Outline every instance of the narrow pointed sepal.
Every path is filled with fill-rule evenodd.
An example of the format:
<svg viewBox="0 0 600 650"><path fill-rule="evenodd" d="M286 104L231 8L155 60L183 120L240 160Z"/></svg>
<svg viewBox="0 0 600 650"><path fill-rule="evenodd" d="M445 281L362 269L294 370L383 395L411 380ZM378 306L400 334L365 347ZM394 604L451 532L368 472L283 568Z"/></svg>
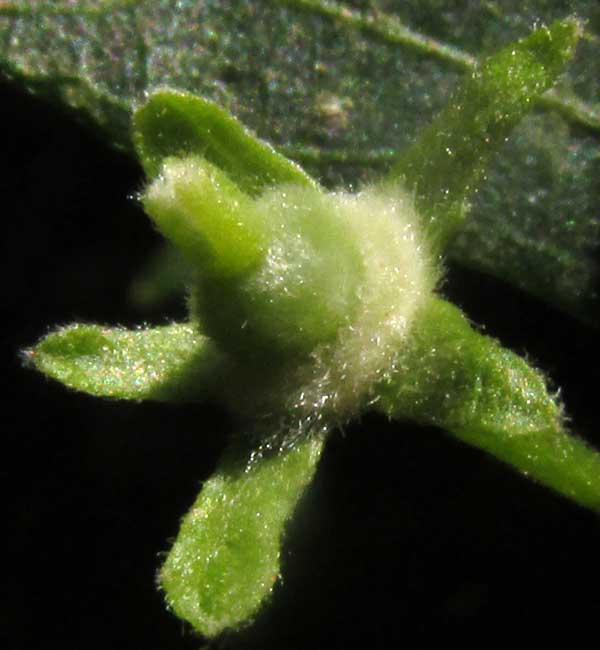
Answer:
<svg viewBox="0 0 600 650"><path fill-rule="evenodd" d="M493 435L517 435L549 428L558 430L561 426L561 409L548 391L543 375L515 353L503 347L494 339L475 330L461 310L441 298L432 297L416 320L407 351L400 359L389 383L382 386L384 410L392 417L402 416L453 430L475 428Z"/></svg>
<svg viewBox="0 0 600 650"><path fill-rule="evenodd" d="M149 179L156 177L165 158L176 157L201 156L223 170L244 191L252 195L260 194L266 188L279 184L290 183L317 187L315 181L298 165L275 151L270 145L256 137L229 113L209 100L187 93L170 89L160 89L150 94L148 98L135 112L133 118L133 139L140 159Z"/></svg>
<svg viewBox="0 0 600 650"><path fill-rule="evenodd" d="M232 446L214 475L205 483L197 500L183 520L178 536L160 573L160 581L170 607L204 636L212 638L228 628L236 628L252 619L271 592L280 572L280 547L285 525L314 474L323 446L323 437L311 437L298 442L294 447L271 451L248 451L245 445Z"/></svg>
<svg viewBox="0 0 600 650"><path fill-rule="evenodd" d="M573 55L581 32L581 25L577 20L567 19L537 29L524 39L512 44L482 62L467 76L447 107L438 117L398 159L388 176L387 182L401 182L410 190L414 190L418 209L427 220L431 240L442 248L461 224L467 212L467 198L476 188L492 154L505 140L513 128L533 106L534 101L553 85Z"/></svg>
<svg viewBox="0 0 600 650"><path fill-rule="evenodd" d="M224 358L209 339L199 334L192 325L180 324L144 329L129 330L122 328L111 328L95 325L75 324L50 333L34 347L24 352L25 359L43 373L73 389L97 396L119 399L169 401L194 401L208 396L219 379L224 366Z"/></svg>
<svg viewBox="0 0 600 650"><path fill-rule="evenodd" d="M485 450L534 479L585 506L600 510L600 454L566 431L560 405L548 390L543 375L514 353L504 348L495 340L476 331L458 308L438 298L433 298L425 309L413 334L410 351L402 357L392 377L380 387L382 397L378 403L379 409L391 417L401 419L407 418L441 427L466 442Z"/></svg>

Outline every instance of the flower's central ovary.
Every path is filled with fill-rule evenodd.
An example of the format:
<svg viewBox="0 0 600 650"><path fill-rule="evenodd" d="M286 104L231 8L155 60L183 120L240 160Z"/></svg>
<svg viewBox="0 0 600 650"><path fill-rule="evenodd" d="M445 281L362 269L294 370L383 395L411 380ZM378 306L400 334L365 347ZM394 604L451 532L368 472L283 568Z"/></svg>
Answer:
<svg viewBox="0 0 600 650"><path fill-rule="evenodd" d="M319 189L292 184L275 186L256 198L245 194L220 170L201 158L167 159L160 175L147 190L143 202L163 232L181 248L197 272L192 291L192 317L236 366L234 387L224 387L240 411L282 419L282 428L301 430L320 421L325 428L353 417L373 397L375 385L393 371L419 310L435 287L438 274L411 199L399 189L371 188L359 193L327 193ZM240 404L240 393L245 395L246 404Z"/></svg>
<svg viewBox="0 0 600 650"><path fill-rule="evenodd" d="M344 220L348 235L357 244L361 260L361 277L355 288L357 303L352 318L340 328L334 341L316 346L311 355L311 361L300 369L300 387L287 407L314 427L316 419L325 427L348 420L373 399L375 385L392 372L405 346L417 313L434 289L438 278L438 269L431 257L410 197L396 190L390 191L372 188L358 194L339 193L327 195L338 216Z"/></svg>

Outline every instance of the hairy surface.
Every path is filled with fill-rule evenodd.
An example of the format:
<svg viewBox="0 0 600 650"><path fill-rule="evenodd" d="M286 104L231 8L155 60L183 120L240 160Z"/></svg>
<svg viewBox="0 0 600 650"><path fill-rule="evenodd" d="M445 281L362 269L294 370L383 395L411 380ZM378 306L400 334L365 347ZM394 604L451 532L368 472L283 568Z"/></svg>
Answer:
<svg viewBox="0 0 600 650"><path fill-rule="evenodd" d="M370 188L358 194L342 192L319 195L315 201L313 190L297 187L275 189L261 198L260 203L273 210L285 209L288 216L290 204L301 206L308 219L334 219L342 223L346 238L356 247L360 273L353 286L353 308L337 331L334 339L317 345L310 353L310 361L300 367L295 379L301 385L284 404L297 420L297 429L321 427L327 428L333 423L343 422L355 415L373 396L373 389L379 381L393 373L417 314L433 291L440 272L429 254L428 245L410 197L401 191ZM332 257L331 277L324 275L323 282L331 283L333 278L343 287L352 281L335 268L337 249L329 244L329 253Z"/></svg>
<svg viewBox="0 0 600 650"><path fill-rule="evenodd" d="M349 420L374 397L373 388L393 373L416 317L433 291L440 275L411 196L397 187L375 186L358 193L331 192L294 183L269 188L255 198L238 190L224 173L199 157L166 159L161 173L145 192L144 203L160 229L178 243L196 269L197 280L192 288L192 319L238 367L237 377L227 391L237 412L270 420L269 429L292 431L292 437L307 430L318 431ZM235 272L222 273L223 267L234 268Z"/></svg>

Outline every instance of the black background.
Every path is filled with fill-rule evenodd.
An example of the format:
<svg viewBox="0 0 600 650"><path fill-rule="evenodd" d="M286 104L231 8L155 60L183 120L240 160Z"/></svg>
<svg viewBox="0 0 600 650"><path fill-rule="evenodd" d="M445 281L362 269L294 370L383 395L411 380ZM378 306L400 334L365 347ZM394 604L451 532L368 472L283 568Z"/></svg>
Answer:
<svg viewBox="0 0 600 650"><path fill-rule="evenodd" d="M131 158L107 148L92 132L49 106L9 86L0 87L2 157L5 165L2 178L3 389L2 518L5 523L0 633L10 650L200 648L204 641L166 611L153 581L161 556L176 533L179 520L214 467L231 426L226 414L211 407L112 403L73 393L23 366L18 353L54 326L79 321L113 324L160 323L185 315L182 299L153 314L135 310L128 298L128 285L159 239L131 196L143 184L142 172ZM344 648L354 642L365 648L424 647L437 640L477 645L493 641L546 643L564 634L578 645L600 616L600 518L524 478L478 451L464 446L437 430L396 424L370 415L331 439L314 483L289 530L283 556L283 581L253 627L237 635L226 635L214 647L315 649ZM480 274L450 268L445 292L506 345L529 356L560 386L575 429L599 447L597 334L547 306Z"/></svg>

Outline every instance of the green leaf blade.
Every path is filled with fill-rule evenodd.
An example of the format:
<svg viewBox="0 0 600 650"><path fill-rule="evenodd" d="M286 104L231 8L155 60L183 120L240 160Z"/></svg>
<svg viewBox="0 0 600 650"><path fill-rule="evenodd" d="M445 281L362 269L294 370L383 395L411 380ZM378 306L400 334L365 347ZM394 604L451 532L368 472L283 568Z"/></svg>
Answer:
<svg viewBox="0 0 600 650"><path fill-rule="evenodd" d="M25 358L41 372L73 389L97 396L130 400L183 401L199 399L209 394L222 369L223 358L208 339L198 334L194 327L182 323L148 329L129 330L122 328L110 328L93 325L74 324L47 335L36 347L25 352Z"/></svg>
<svg viewBox="0 0 600 650"><path fill-rule="evenodd" d="M285 525L305 489L312 479L323 448L323 437L312 437L301 441L291 448L247 454L234 447L225 458L215 474L205 483L197 500L183 520L179 534L161 571L160 578L170 607L205 636L214 637L227 628L237 628L256 614L264 600L269 596L279 575L280 546Z"/></svg>
<svg viewBox="0 0 600 650"><path fill-rule="evenodd" d="M232 180L245 192L255 196L265 188L276 184L293 183L304 185L315 185L314 181L297 165L275 151L271 146L255 137L237 120L213 102L191 94L167 89L155 91L142 106L135 111L133 118L133 136L136 149L148 176L152 178L158 174L163 160L168 157L184 158L192 155L201 156L227 173Z"/></svg>
<svg viewBox="0 0 600 650"><path fill-rule="evenodd" d="M542 374L517 355L505 349L496 341L475 331L459 309L440 299L433 299L423 317L421 328L414 335L412 350L399 364L395 378L382 387L382 398L378 408L391 417L413 419L424 424L442 427L460 439L487 451L530 477L588 507L600 508L600 454L566 431L560 405L548 391Z"/></svg>

